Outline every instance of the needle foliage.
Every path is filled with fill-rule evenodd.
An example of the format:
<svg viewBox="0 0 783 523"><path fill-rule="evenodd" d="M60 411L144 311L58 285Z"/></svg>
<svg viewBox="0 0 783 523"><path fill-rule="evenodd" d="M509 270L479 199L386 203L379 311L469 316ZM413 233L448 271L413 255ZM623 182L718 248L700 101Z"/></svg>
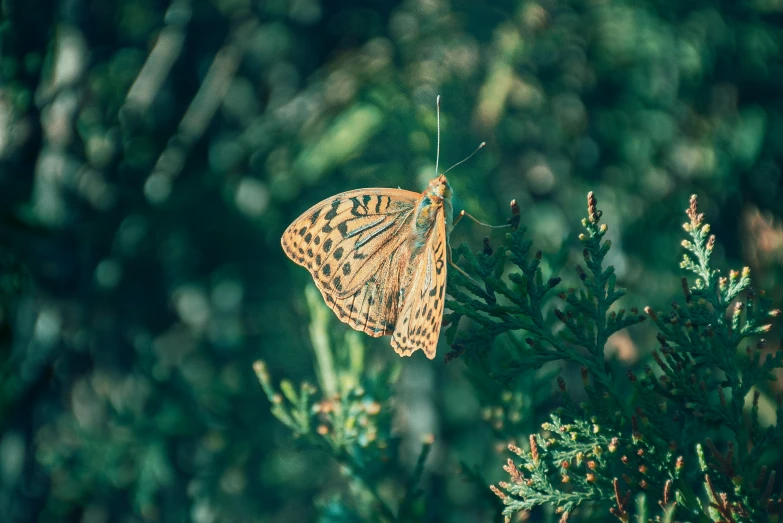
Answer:
<svg viewBox="0 0 783 523"><path fill-rule="evenodd" d="M780 423L762 424L759 414L761 396L783 363L783 353L767 351L764 336L771 328L771 320L779 314L763 291L753 289L748 267L724 275L710 263L716 242L694 195L690 200L684 229L682 295L672 300L670 311L619 309L614 305L625 293L617 287L614 268L604 262L611 247L595 195L587 195L587 217L582 223L583 263L575 267L581 286L562 290L559 277L545 278L540 267L541 253L531 254L524 228L516 227L503 246L493 252L488 245L476 255L464 244L458 251L482 286L456 272L450 280L453 350L474 365L492 371L490 357L501 334L526 340L508 352L494 375L506 381L527 376L528 370L555 361L579 367L582 379L581 402L573 399L562 376L557 379L562 403L524 443L508 442L509 458L502 467L508 476L490 489L503 501L505 518L543 506L553 506L563 522L588 503L593 511L625 521L776 522L783 508L775 470L783 434ZM650 317L658 331L657 346L651 349L652 363L637 372L618 373L606 363L605 348L610 335L641 322ZM774 400L775 419L780 421L783 407L779 393ZM506 258L519 270L503 277ZM549 309L547 297L556 292L560 302ZM471 327L460 329L456 326L463 318L471 320ZM621 379L631 383L620 387Z"/></svg>

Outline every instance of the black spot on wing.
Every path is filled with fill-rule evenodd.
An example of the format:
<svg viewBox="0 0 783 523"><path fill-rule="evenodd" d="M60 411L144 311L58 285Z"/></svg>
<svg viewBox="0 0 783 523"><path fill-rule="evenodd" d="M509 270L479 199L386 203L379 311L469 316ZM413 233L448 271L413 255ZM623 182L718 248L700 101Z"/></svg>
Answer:
<svg viewBox="0 0 783 523"><path fill-rule="evenodd" d="M337 215L337 211L339 207L340 203L340 199L332 201L331 205L331 209L326 213L324 217L326 220L330 220L334 219Z"/></svg>

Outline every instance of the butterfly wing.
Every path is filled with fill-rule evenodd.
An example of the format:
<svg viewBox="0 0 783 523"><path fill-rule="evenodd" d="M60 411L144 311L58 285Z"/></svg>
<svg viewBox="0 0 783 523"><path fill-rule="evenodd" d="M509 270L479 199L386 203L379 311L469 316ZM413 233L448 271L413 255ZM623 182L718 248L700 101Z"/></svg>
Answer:
<svg viewBox="0 0 783 523"><path fill-rule="evenodd" d="M339 319L354 328L375 337L392 334L399 310L399 291L409 257L412 225L418 193L396 189L360 189L339 194L317 204L304 213L287 228L281 239L282 248L292 260L308 269L326 302L335 312Z"/></svg>
<svg viewBox="0 0 783 523"><path fill-rule="evenodd" d="M409 356L415 351L421 349L429 359L434 359L441 326L445 299L447 251L448 246L444 214L442 207L437 212L434 225L430 230L423 247L414 257L410 264L413 271L404 304L391 340L392 347L400 356Z"/></svg>

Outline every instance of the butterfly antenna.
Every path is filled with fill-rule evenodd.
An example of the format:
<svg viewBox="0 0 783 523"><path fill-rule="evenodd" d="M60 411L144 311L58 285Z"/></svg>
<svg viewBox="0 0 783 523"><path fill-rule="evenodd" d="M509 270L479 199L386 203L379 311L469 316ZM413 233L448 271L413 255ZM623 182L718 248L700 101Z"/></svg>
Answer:
<svg viewBox="0 0 783 523"><path fill-rule="evenodd" d="M480 150L486 146L486 142L482 142L469 156L453 165L443 173L444 175L454 168L469 160L471 158Z"/></svg>
<svg viewBox="0 0 783 523"><path fill-rule="evenodd" d="M440 148L440 95L438 95L436 99L437 126L437 147L436 156L435 177L439 176L438 175L439 158Z"/></svg>

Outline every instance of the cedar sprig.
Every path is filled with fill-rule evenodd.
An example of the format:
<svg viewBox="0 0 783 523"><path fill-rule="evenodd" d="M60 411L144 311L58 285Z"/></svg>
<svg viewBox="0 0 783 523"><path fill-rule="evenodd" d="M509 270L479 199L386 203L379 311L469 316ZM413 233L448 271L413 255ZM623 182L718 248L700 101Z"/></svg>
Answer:
<svg viewBox="0 0 783 523"><path fill-rule="evenodd" d="M668 463L669 456L662 460L654 454L654 449L641 438L635 438L630 434L616 436L606 431L592 419L576 419L567 423L554 414L550 421L542 425L543 433L529 436L529 451L512 444L509 449L516 458L509 458L504 468L510 480L501 482L493 489L505 506L503 514L508 517L521 510L528 510L541 505L554 505L564 512L571 513L584 502L610 504L616 501L618 479L623 488L644 493L660 492L659 497L666 500L666 511L671 500L671 471L669 467L657 468L662 463ZM619 514L624 511L620 505Z"/></svg>
<svg viewBox="0 0 783 523"><path fill-rule="evenodd" d="M550 296L562 280L555 276L545 277L541 268L542 252L532 252L532 243L526 236L526 228L520 227L507 234L505 244L493 249L486 239L482 250L474 254L465 243L454 251L453 261L464 260L468 270L483 282L484 288L457 271L450 272L448 292L452 299L446 302L452 312L444 318L444 324L448 324L447 338L455 350L447 356L447 362L460 354L489 371L489 353L499 336L506 334L513 350L504 351L505 361L491 370L498 379L512 379L529 369L536 369L551 361L564 361L586 367L601 390L611 389L613 379L604 363L604 347L609 336L619 330L646 320L636 309L615 311L610 309L626 292L617 288L614 266L604 266L605 257L611 247L611 242L603 239L609 229L601 221L602 212L598 209L596 196L590 192L587 199L587 216L582 223L586 231L579 236L583 246L584 266L580 265L575 269L584 287L557 294L568 307L565 311L556 307L549 318L544 316ZM458 328L461 318L469 319L481 328L471 330ZM509 272L504 279L506 259L519 270ZM558 322L566 328L558 330L554 327Z"/></svg>
<svg viewBox="0 0 783 523"><path fill-rule="evenodd" d="M604 362L604 347L610 335L646 318L637 311L611 310L624 291L616 288L615 270L604 262L610 247L595 196L590 192L582 242L584 263L575 268L582 286L558 293L567 307L553 309L553 316L563 327L557 332L542 312L550 290L560 282L552 277L545 285L539 252L531 255L532 245L521 228L507 235L505 256L493 255L487 247L474 255L464 244L455 253L484 284L484 289L458 274L448 282L454 312L449 335L470 363L488 357L499 334L508 334L512 349L498 377L513 377L551 361L563 361L580 365L586 400L577 405L568 392L565 379L557 378L563 404L540 434L531 434L529 451L511 444L512 457L503 467L509 479L492 486L491 491L502 501L506 518L541 505L553 505L565 520L584 502L606 506L607 513L622 521L675 520L752 522L777 520L781 510L781 496L775 483L776 473L765 465L767 454L783 445L783 430L760 420L759 404L765 385L783 365L783 353L768 351L765 340L757 338L771 330L771 320L779 315L762 291L752 289L749 268L729 272L725 278L711 264L716 241L694 195L687 210L685 254L681 267L697 276L693 281L681 278L683 301L673 301L667 313L644 308L659 330L651 361L641 373L627 371L633 395L620 395L608 366ZM476 330L457 330L459 318L469 318L482 327ZM520 269L504 277L503 259ZM783 417L783 400L777 396L777 418Z"/></svg>
<svg viewBox="0 0 783 523"><path fill-rule="evenodd" d="M460 354L485 366L489 349L499 336L517 331L533 333L543 332L548 329L542 314L543 305L548 295L560 282L560 278L549 278L545 283L540 266L541 253L537 253L529 259L530 241L525 238L525 228L519 228L506 235L506 244L491 250L487 241L479 253L472 253L467 245L463 244L454 251L454 261L464 259L470 271L477 275L484 283L483 289L457 271L450 272L448 293L453 299L446 302L452 312L444 317L444 325L449 325L446 333L447 339ZM512 342L525 356L525 364L539 368L547 362L562 359L559 346L548 350L530 343L522 344L517 337L511 337ZM482 328L471 330L458 330L461 318L468 318ZM513 369L517 363L522 364L515 353L506 366L507 377L514 377ZM503 277L507 258L522 271Z"/></svg>
<svg viewBox="0 0 783 523"><path fill-rule="evenodd" d="M681 243L690 253L685 255L681 267L698 276L692 287L685 277L682 281L684 304L673 302L670 314L645 309L660 331L658 338L661 345L653 354L662 375L656 380L650 380L650 387L692 418L691 425L695 433L704 433L710 429L728 429L732 437L725 442L726 452L721 454L713 442L707 438L709 468L717 472L710 475L710 497L714 497L714 487L725 490L724 496L731 496L734 508L731 517L741 518L743 514L769 510L758 501L760 492L747 477L759 477L763 465L761 459L767 452L783 443L778 424L763 429L758 418L759 391L754 392L749 410L746 404L746 396L755 387L764 387L766 381L775 380L774 371L783 366L783 352L765 353L765 339L742 346L746 339L767 333L771 328L771 320L779 315L762 291L757 292L751 287L750 270L746 267L739 271L731 270L727 278L711 267L710 260L716 241L698 208L698 198L694 195L686 212L689 219L683 226L690 238ZM721 518L728 519L728 501L717 498L711 500L713 514L717 510ZM750 420L746 422L745 411L750 410Z"/></svg>

